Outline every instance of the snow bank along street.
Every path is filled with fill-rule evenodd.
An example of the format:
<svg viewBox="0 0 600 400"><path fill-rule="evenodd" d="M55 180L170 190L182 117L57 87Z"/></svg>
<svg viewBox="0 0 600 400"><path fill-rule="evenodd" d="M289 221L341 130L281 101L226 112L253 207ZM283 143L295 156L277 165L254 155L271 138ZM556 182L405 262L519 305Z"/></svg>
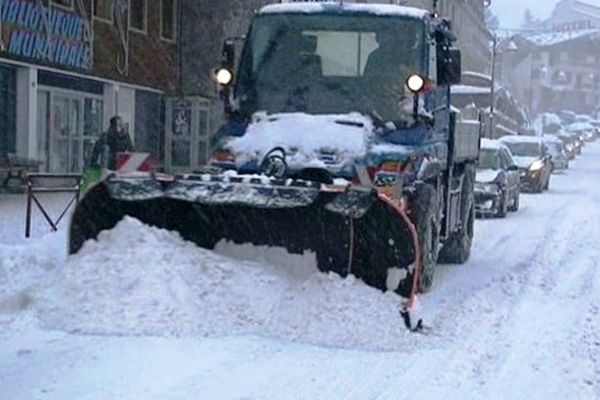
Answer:
<svg viewBox="0 0 600 400"><path fill-rule="evenodd" d="M6 399L124 398L290 399L309 398L338 399L463 398L594 399L600 397L600 248L597 242L600 232L600 143L589 144L567 173L555 176L548 194L523 196L522 210L504 220L478 220L473 258L464 266L442 267L434 291L421 298L421 311L432 332L427 335L407 334L401 324L396 300L356 281L316 272L309 256L302 271L274 267L287 259L279 253L261 262L240 261L184 243L177 235L141 225L129 218L69 259L65 257L65 233L45 234L41 225L36 227L37 239L27 242L20 240L23 199L11 196L0 196L0 214L11 222L0 227L0 391ZM239 249L247 257L253 248ZM419 387L414 393L404 390L409 387Z"/></svg>

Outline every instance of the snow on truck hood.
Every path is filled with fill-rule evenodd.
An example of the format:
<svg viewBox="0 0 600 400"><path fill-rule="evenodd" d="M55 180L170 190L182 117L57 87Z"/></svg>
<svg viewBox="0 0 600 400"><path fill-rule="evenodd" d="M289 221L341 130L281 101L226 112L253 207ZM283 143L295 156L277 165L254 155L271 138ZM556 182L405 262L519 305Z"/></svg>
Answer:
<svg viewBox="0 0 600 400"><path fill-rule="evenodd" d="M237 167L241 167L249 162L255 161L260 163L270 151L279 147L285 150L287 163L290 168L325 167L341 167L366 154L368 144L373 133L373 124L369 118L357 113L337 115L311 115L302 113L273 114L256 114L244 135L229 142L226 147L235 155Z"/></svg>
<svg viewBox="0 0 600 400"><path fill-rule="evenodd" d="M476 182L484 183L488 183L493 182L501 171L499 170L486 169L476 170Z"/></svg>
<svg viewBox="0 0 600 400"><path fill-rule="evenodd" d="M513 159L515 163L519 168L523 169L527 169L539 158L535 157L514 156L513 155Z"/></svg>

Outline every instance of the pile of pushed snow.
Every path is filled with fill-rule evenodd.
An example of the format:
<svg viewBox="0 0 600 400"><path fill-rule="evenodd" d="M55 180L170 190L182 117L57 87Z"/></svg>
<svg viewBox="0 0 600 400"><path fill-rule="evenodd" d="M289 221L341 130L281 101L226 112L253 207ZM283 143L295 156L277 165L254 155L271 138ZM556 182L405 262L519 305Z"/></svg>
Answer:
<svg viewBox="0 0 600 400"><path fill-rule="evenodd" d="M399 297L382 293L353 278L343 279L336 275L320 273L313 265L306 264L299 269L236 260L198 247L181 239L177 234L146 226L134 219L126 218L110 231L102 232L96 241L89 242L59 270L38 305L40 317L47 328L91 334L146 335L207 335L256 334L331 346L389 349L397 348L402 340L405 344L407 335L399 316ZM247 247L241 253L258 252Z"/></svg>

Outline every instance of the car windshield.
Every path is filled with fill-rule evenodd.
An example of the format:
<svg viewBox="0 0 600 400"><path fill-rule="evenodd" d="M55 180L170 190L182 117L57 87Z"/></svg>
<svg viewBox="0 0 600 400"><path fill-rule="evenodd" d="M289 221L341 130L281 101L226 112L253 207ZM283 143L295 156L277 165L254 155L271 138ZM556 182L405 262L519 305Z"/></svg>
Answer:
<svg viewBox="0 0 600 400"><path fill-rule="evenodd" d="M500 168L500 161L499 156L497 151L492 149L481 149L479 157L479 161L478 166L481 169L489 169L496 170Z"/></svg>
<svg viewBox="0 0 600 400"><path fill-rule="evenodd" d="M421 19L395 16L322 14L318 15L296 14L267 14L256 18L242 56L236 93L243 115L249 115L256 111L277 112L338 113L361 112L368 114L374 113L383 120L394 120L400 110L399 103L403 98L405 81L410 73L423 72L425 65L424 36L425 24Z"/></svg>
<svg viewBox="0 0 600 400"><path fill-rule="evenodd" d="M514 156L521 157L539 157L541 154L541 146L537 143L513 142L514 143L508 142L504 144L506 144L509 148Z"/></svg>

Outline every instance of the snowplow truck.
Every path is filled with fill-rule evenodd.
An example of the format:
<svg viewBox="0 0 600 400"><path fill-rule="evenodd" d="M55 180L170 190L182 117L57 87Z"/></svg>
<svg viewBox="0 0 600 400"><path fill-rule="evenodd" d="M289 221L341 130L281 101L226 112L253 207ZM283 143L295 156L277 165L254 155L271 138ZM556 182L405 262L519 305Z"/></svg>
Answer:
<svg viewBox="0 0 600 400"><path fill-rule="evenodd" d="M70 230L70 253L78 252L85 242L117 224L126 215L154 226L174 231L203 248L213 249L221 242L285 248L291 254L313 254L320 271L354 276L377 289L392 291L406 298L431 287L438 260L445 263L463 263L468 259L473 238L475 165L479 149L479 127L460 124L451 106L450 86L459 82L461 74L460 52L453 46L455 40L449 22L428 11L395 5L340 2L296 2L269 5L257 12L241 47L236 39L224 42L222 64L211 76L225 104L226 121L214 136L211 164L187 174L170 175L114 173L88 191L75 210Z"/></svg>

